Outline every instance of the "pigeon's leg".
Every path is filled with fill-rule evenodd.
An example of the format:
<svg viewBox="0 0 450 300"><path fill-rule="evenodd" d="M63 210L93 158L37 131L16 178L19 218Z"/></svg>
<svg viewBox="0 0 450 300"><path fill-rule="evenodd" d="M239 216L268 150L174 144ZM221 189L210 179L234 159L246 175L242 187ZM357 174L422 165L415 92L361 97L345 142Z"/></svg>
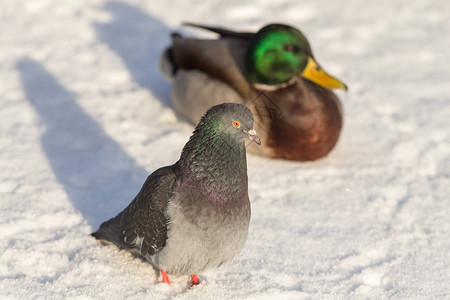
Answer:
<svg viewBox="0 0 450 300"><path fill-rule="evenodd" d="M192 274L191 277L192 281L192 285L198 285L200 283L196 274Z"/></svg>
<svg viewBox="0 0 450 300"><path fill-rule="evenodd" d="M164 270L161 269L162 278L162 282L165 283L169 284L170 286L170 281L167 274Z"/></svg>

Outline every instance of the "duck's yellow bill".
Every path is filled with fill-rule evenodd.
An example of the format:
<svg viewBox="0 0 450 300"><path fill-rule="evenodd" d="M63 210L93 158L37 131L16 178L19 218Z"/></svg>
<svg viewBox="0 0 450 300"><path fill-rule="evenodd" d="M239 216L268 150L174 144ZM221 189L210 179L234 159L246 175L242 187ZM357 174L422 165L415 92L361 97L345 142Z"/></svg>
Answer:
<svg viewBox="0 0 450 300"><path fill-rule="evenodd" d="M301 74L301 78L302 77L311 81L323 87L330 89L338 89L347 91L347 86L341 81L333 77L325 72L320 66L312 57L308 57L308 62L305 68Z"/></svg>

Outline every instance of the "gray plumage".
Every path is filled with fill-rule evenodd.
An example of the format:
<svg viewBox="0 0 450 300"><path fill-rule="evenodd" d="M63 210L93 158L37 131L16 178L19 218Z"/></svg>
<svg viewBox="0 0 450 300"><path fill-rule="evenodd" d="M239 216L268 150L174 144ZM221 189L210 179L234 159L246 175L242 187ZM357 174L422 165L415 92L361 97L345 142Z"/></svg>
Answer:
<svg viewBox="0 0 450 300"><path fill-rule="evenodd" d="M226 103L211 108L201 119L193 134L183 149L180 159L173 165L158 169L149 176L140 191L130 205L115 217L103 223L97 232L92 234L95 238L109 241L120 247L140 254L157 268L176 275L184 275L198 273L231 260L242 248L247 236L250 217L250 207L248 192L245 145L245 140L249 138L260 144L259 139L253 129L253 117L249 109L241 104Z"/></svg>

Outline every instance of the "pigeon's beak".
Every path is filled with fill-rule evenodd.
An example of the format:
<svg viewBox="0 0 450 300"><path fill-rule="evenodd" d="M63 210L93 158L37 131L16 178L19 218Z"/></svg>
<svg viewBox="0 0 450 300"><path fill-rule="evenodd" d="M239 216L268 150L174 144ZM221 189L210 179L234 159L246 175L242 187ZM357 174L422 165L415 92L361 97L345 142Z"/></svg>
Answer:
<svg viewBox="0 0 450 300"><path fill-rule="evenodd" d="M250 139L256 143L256 144L261 145L261 141L256 132L254 129L252 129L248 131L246 130L242 130L248 135L249 139Z"/></svg>

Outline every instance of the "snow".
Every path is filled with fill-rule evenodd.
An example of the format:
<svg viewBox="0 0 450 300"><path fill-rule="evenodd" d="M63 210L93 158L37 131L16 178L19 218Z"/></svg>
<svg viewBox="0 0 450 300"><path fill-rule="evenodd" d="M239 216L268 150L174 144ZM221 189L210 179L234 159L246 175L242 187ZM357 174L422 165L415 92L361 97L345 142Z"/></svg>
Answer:
<svg viewBox="0 0 450 300"><path fill-rule="evenodd" d="M227 1L106 1L100 0L58 1L5 0L0 3L0 237L0 298L7 299L326 299L449 299L450 265L450 85L450 1L293 1L240 0ZM252 203L252 217L249 235L244 250L232 263L199 275L201 285L189 289L188 278L172 278L171 288L160 282L159 274L147 264L125 252L100 244L88 235L103 221L117 213L129 203L149 173L158 168L176 161L193 128L177 119L170 106L170 87L158 72L157 61L161 51L169 42L169 33L183 21L194 21L246 30L256 29L269 22L283 22L298 27L308 36L317 59L326 70L344 80L350 87L349 93L339 93L345 109L345 127L337 147L327 158L315 162L299 163L248 156L249 192ZM202 31L181 29L191 35L213 36Z"/></svg>

